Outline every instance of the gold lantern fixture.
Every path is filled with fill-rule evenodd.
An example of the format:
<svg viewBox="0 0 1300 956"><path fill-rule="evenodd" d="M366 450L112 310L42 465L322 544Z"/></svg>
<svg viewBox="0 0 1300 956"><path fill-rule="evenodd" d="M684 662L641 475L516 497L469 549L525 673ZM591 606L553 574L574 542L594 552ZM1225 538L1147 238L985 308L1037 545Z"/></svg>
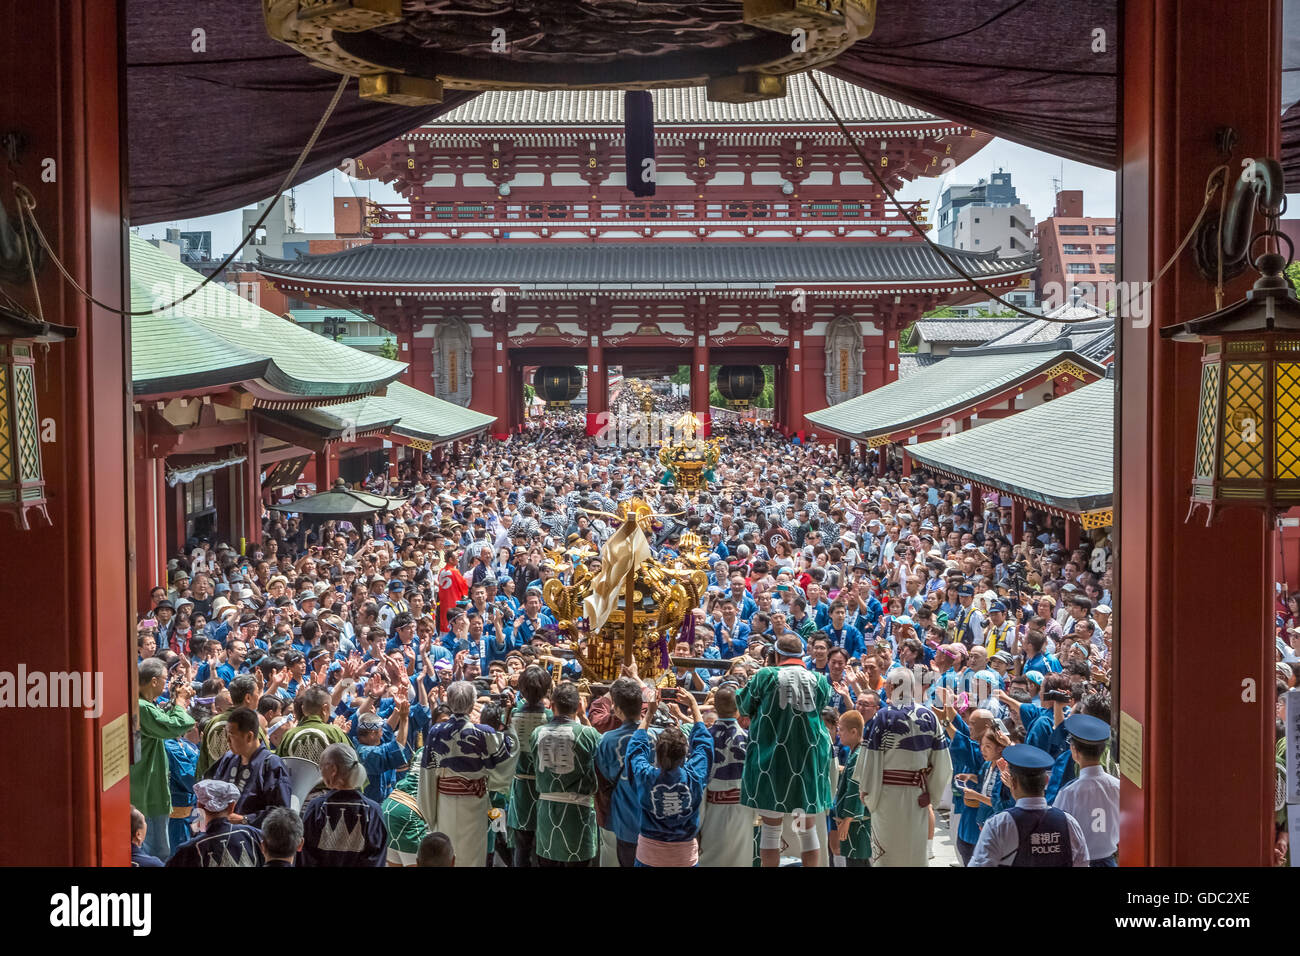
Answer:
<svg viewBox="0 0 1300 956"><path fill-rule="evenodd" d="M1275 513L1300 504L1300 302L1285 272L1291 258L1270 250L1253 263L1260 275L1245 298L1207 315L1161 330L1162 337L1181 342L1197 342L1203 345L1200 393L1189 520L1198 507L1206 506L1208 525L1219 507L1246 505ZM1222 241L1227 266L1244 257L1256 240L1266 238L1274 249L1291 241L1275 227L1285 199L1280 166L1271 160L1255 160L1243 175L1225 223ZM1249 233L1254 203L1258 202L1271 226L1251 239Z"/></svg>
<svg viewBox="0 0 1300 956"><path fill-rule="evenodd" d="M47 343L62 341L75 335L75 328L50 324L8 308L0 307L0 511L11 513L17 526L23 530L31 530L27 512L36 511L50 524L41 456L40 419L37 406L36 367L37 346Z"/></svg>

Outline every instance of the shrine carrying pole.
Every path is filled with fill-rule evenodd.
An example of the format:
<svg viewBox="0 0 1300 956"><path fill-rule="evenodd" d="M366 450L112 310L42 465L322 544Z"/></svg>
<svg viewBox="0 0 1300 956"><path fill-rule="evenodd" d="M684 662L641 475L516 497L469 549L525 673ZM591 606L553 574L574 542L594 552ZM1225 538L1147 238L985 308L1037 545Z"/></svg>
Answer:
<svg viewBox="0 0 1300 956"><path fill-rule="evenodd" d="M631 666L634 660L633 651L635 632L634 610L635 564L629 570L625 582L625 609L623 666Z"/></svg>

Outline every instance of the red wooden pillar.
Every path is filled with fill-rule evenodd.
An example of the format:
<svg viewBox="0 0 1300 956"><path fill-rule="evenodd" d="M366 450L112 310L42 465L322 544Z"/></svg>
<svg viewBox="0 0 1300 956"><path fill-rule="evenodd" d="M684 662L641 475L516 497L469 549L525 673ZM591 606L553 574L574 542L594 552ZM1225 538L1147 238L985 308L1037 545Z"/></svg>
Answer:
<svg viewBox="0 0 1300 956"><path fill-rule="evenodd" d="M505 364L507 376L507 427L509 432L515 432L519 430L523 421L522 414L523 391L520 370L516 363L507 356Z"/></svg>
<svg viewBox="0 0 1300 956"><path fill-rule="evenodd" d="M972 483L971 490L971 504L972 516L977 519L981 517L984 509L983 494L982 486Z"/></svg>
<svg viewBox="0 0 1300 956"><path fill-rule="evenodd" d="M133 640L134 518L128 332L122 318L88 304L47 260L37 279L45 318L78 327L77 338L38 351L38 415L53 421L57 440L41 445L50 523L34 515L32 530L21 531L9 517L0 520L0 573L4 586L7 629L34 639L6 641L0 652L1 671L78 673L101 677L102 688L88 717L85 707L5 708L0 763L21 770L21 783L6 787L0 797L0 813L14 821L0 847L0 865L128 865L129 784L120 758L130 754L135 694ZM119 2L112 0L31 4L7 0L0 11L9 26L0 42L0 109L5 129L20 132L27 144L12 174L35 195L37 220L72 277L100 301L123 304L125 257L122 118L120 110ZM37 306L26 282L6 284L6 291L30 310ZM4 204L13 216L14 194L6 181Z"/></svg>
<svg viewBox="0 0 1300 956"><path fill-rule="evenodd" d="M398 353L395 360L406 363L406 368L402 374L401 379L404 384L414 386L414 356L415 352L413 323L409 315L403 313L397 321L397 343Z"/></svg>
<svg viewBox="0 0 1300 956"><path fill-rule="evenodd" d="M691 409L700 421L702 428L701 438L710 435L710 351L705 333L697 329L695 341L692 352L691 381Z"/></svg>
<svg viewBox="0 0 1300 956"><path fill-rule="evenodd" d="M186 486L182 483L171 487L169 496L171 508L170 510L167 536L160 542L164 567L168 556L182 548L187 538L187 517L185 499Z"/></svg>
<svg viewBox="0 0 1300 956"><path fill-rule="evenodd" d="M1185 523L1195 447L1201 349L1160 339L1158 329L1214 309L1213 286L1199 275L1190 255L1183 255L1154 289L1145 314L1120 321L1120 388L1116 481L1118 619L1116 629L1120 751L1140 758L1141 773L1122 773L1120 862L1125 865L1265 865L1271 858L1274 785L1274 715L1272 617L1272 526L1265 516L1249 509L1229 509L1208 529L1202 519ZM1233 127L1238 138L1229 173L1239 173L1241 157L1278 155L1282 19L1281 2L1268 0L1229 13L1211 0L1128 0L1123 6L1121 114L1123 122L1118 220L1122 224L1120 273L1128 287L1149 279L1168 261L1203 204L1206 177L1225 159L1214 147L1217 127ZM1220 628L1204 627L1205 581L1218 569L1231 569L1232 586L1215 593L1215 619L1232 622L1233 640L1225 641ZM1226 302L1242 297L1254 275L1251 269L1227 286ZM1190 785L1206 774L1206 754L1213 755L1213 787ZM1162 560L1149 560L1152 546L1163 546ZM1205 660L1216 661L1208 676Z"/></svg>
<svg viewBox="0 0 1300 956"><path fill-rule="evenodd" d="M587 351L587 391L588 401L586 421L586 435L595 436L608 421L608 373L604 362L602 346L598 335L590 335Z"/></svg>
<svg viewBox="0 0 1300 956"><path fill-rule="evenodd" d="M887 467L890 445L880 445L876 450L877 454L876 469L876 473L878 477L884 477Z"/></svg>
<svg viewBox="0 0 1300 956"><path fill-rule="evenodd" d="M774 372L773 395L774 402L772 415L774 427L785 433L788 419L788 413L786 405L785 369L781 363L777 363L773 366Z"/></svg>
<svg viewBox="0 0 1300 956"><path fill-rule="evenodd" d="M165 525L165 504L159 495L165 491L165 484L160 482L158 460L147 455L147 430L144 436L137 436L133 475L135 531L135 577L137 606L148 607L149 593L153 586L161 582L166 563L159 544Z"/></svg>
<svg viewBox="0 0 1300 956"><path fill-rule="evenodd" d="M165 576L168 549L168 500L171 489L166 480L166 468L165 459L154 459L153 474L155 478L154 493L155 522L154 530L158 564L156 573L160 579ZM138 502L135 507L139 507Z"/></svg>
<svg viewBox="0 0 1300 956"><path fill-rule="evenodd" d="M851 456L850 445L850 440L846 438L837 438L836 443L837 453L841 460L847 462Z"/></svg>
<svg viewBox="0 0 1300 956"><path fill-rule="evenodd" d="M317 493L327 491L332 487L335 475L331 467L330 445L326 444L314 455L316 474Z"/></svg>
<svg viewBox="0 0 1300 956"><path fill-rule="evenodd" d="M885 384L884 372L885 360L884 351L885 335L881 335L867 335L863 337L863 372L862 385L863 393L869 392ZM869 324L879 328L881 324L879 319L870 320Z"/></svg>
<svg viewBox="0 0 1300 956"><path fill-rule="evenodd" d="M492 432L494 439L505 440L510 434L510 390L509 386L510 366L508 359L506 316L497 316L493 326L494 343L492 356L493 380L493 407L490 411L497 417Z"/></svg>
<svg viewBox="0 0 1300 956"><path fill-rule="evenodd" d="M258 462L260 442L255 413L250 409L246 416L247 434L246 442L247 452L247 460L244 464L244 536L249 551L260 541L262 505L261 498L260 473ZM319 475L320 462L318 458L317 462Z"/></svg>
<svg viewBox="0 0 1300 956"><path fill-rule="evenodd" d="M387 449L390 475L395 480L399 473L399 468L400 446L394 443Z"/></svg>
<svg viewBox="0 0 1300 956"><path fill-rule="evenodd" d="M1063 542L1067 551L1072 552L1079 547L1080 540L1081 524L1074 516L1067 516L1064 520L1064 529Z"/></svg>
<svg viewBox="0 0 1300 956"><path fill-rule="evenodd" d="M788 320L790 344L787 361L789 372L786 384L788 413L785 428L787 433L797 437L802 441L805 437L803 412L804 404L801 343L803 319L800 313L791 313Z"/></svg>
<svg viewBox="0 0 1300 956"><path fill-rule="evenodd" d="M1011 527L1013 540L1018 544L1024 534L1024 527L1026 518L1025 511L1025 504L1019 499L1012 496L1011 503Z"/></svg>
<svg viewBox="0 0 1300 956"><path fill-rule="evenodd" d="M887 384L898 380L899 376L898 365L899 360L898 341L900 322L892 317L882 323L884 336L882 370L883 380L882 384Z"/></svg>

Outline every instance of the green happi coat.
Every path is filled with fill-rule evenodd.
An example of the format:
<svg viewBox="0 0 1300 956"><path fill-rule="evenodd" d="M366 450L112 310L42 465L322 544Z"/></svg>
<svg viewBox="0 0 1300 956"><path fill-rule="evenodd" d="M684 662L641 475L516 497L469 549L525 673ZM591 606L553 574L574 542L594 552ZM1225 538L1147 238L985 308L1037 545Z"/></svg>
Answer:
<svg viewBox="0 0 1300 956"><path fill-rule="evenodd" d="M537 856L559 862L574 862L592 859L596 855L598 835L593 798L597 788L596 752L601 736L599 732L572 719L565 720L556 718L535 729L532 735L532 749L536 762L536 788L538 796L535 825ZM572 794L574 800L562 802L545 799L544 794Z"/></svg>
<svg viewBox="0 0 1300 956"><path fill-rule="evenodd" d="M417 852L420 842L427 832L427 826L418 809L418 789L422 748L412 757L408 771L399 779L394 789L381 805L383 820L388 832L388 847L400 852L413 854ZM399 793L410 798L409 801L395 795Z"/></svg>
<svg viewBox="0 0 1300 956"><path fill-rule="evenodd" d="M836 822L843 819L851 819L846 838L840 841L840 855L850 859L870 859L872 855L870 815L862 803L858 783L855 777L857 761L861 748L860 744L851 753L843 771L840 775L832 814Z"/></svg>
<svg viewBox="0 0 1300 956"><path fill-rule="evenodd" d="M830 699L830 687L825 677L794 664L761 668L736 696L740 714L750 717L749 738L741 784L740 804L773 815L797 812L824 813L832 806L829 772L830 736L820 714Z"/></svg>
<svg viewBox="0 0 1300 956"><path fill-rule="evenodd" d="M511 717L513 727L520 743L520 751L508 799L507 824L510 829L529 831L535 830L537 792L535 777L535 757L532 747L532 735L534 730L552 718L551 710L526 710L522 700L516 706Z"/></svg>

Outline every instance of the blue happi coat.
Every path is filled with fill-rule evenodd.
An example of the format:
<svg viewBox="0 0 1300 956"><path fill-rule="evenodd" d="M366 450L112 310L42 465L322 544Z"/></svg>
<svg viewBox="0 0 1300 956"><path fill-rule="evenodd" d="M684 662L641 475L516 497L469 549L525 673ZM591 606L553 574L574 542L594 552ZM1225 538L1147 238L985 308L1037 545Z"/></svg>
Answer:
<svg viewBox="0 0 1300 956"><path fill-rule="evenodd" d="M720 785L725 781L731 783L738 789L742 777L748 741L748 734L735 718L718 718L710 730L713 742L714 756L710 780L718 782L717 789L731 789Z"/></svg>
<svg viewBox="0 0 1300 956"><path fill-rule="evenodd" d="M641 830L642 812L635 787L628 774L626 761L628 744L638 728L638 722L628 721L620 726L604 733L597 747L596 764L599 775L614 784L610 802L609 828L618 840L627 843L636 843Z"/></svg>
<svg viewBox="0 0 1300 956"><path fill-rule="evenodd" d="M233 812L242 815L248 825L256 827L273 808L289 806L291 797L291 778L286 767L279 757L263 746L254 753L246 768L242 764L242 758L230 751L208 770L206 778L226 781L240 788L240 795Z"/></svg>
<svg viewBox="0 0 1300 956"><path fill-rule="evenodd" d="M629 776L636 789L638 800L643 812L641 833L650 839L672 843L693 840L698 832L700 811L714 756L712 735L702 721L693 725L688 756L682 765L670 771L663 771L654 764L654 742L646 731L638 729L628 744L627 762Z"/></svg>

